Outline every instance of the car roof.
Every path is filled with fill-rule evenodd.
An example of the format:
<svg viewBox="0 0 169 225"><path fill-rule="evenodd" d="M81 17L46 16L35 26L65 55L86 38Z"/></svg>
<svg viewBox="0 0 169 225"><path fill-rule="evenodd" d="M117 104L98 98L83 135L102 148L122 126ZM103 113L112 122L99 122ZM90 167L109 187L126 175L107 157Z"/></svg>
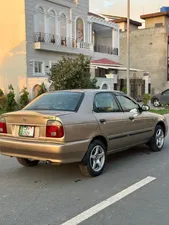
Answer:
<svg viewBox="0 0 169 225"><path fill-rule="evenodd" d="M52 93L63 92L74 92L87 93L91 93L104 92L102 93L107 92L111 92L115 94L126 94L123 92L114 90L110 90L96 89L72 89L68 90L61 90L55 91Z"/></svg>

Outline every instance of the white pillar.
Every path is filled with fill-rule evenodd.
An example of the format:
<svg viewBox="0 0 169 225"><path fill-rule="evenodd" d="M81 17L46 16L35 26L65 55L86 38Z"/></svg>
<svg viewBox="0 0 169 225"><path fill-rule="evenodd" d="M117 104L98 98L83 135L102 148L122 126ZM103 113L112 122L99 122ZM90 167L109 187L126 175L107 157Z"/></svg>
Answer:
<svg viewBox="0 0 169 225"><path fill-rule="evenodd" d="M72 39L71 34L72 36L71 29L71 21L69 20L67 20L67 45L70 49L72 46Z"/></svg>
<svg viewBox="0 0 169 225"><path fill-rule="evenodd" d="M56 35L59 36L60 36L61 32L60 31L61 27L60 29L60 17L58 15L56 18Z"/></svg>
<svg viewBox="0 0 169 225"><path fill-rule="evenodd" d="M120 56L120 29L118 27L118 46L117 44L118 48L118 56Z"/></svg>
<svg viewBox="0 0 169 225"><path fill-rule="evenodd" d="M89 22L87 23L88 29L88 41L90 44L90 23Z"/></svg>
<svg viewBox="0 0 169 225"><path fill-rule="evenodd" d="M149 76L144 76L144 78L143 78L145 81L145 94L148 94L149 92Z"/></svg>
<svg viewBox="0 0 169 225"><path fill-rule="evenodd" d="M89 35L90 33L90 38L89 42L92 43L92 23L89 23L89 28L90 32Z"/></svg>
<svg viewBox="0 0 169 225"><path fill-rule="evenodd" d="M91 78L95 78L95 74L96 70L95 72L96 68L94 66L92 67L90 67Z"/></svg>
<svg viewBox="0 0 169 225"><path fill-rule="evenodd" d="M56 18L56 25L57 23L56 32L56 43L59 47L61 44L61 27L60 18L59 14Z"/></svg>
<svg viewBox="0 0 169 225"><path fill-rule="evenodd" d="M112 48L114 48L114 41L115 37L114 36L114 28L112 28Z"/></svg>
<svg viewBox="0 0 169 225"><path fill-rule="evenodd" d="M119 37L118 33L118 29L113 29L112 31L113 35L112 33L113 38L112 43L113 41L113 48L118 48L118 39L119 41L118 37Z"/></svg>
<svg viewBox="0 0 169 225"><path fill-rule="evenodd" d="M72 22L73 21L69 20L69 36L72 40Z"/></svg>

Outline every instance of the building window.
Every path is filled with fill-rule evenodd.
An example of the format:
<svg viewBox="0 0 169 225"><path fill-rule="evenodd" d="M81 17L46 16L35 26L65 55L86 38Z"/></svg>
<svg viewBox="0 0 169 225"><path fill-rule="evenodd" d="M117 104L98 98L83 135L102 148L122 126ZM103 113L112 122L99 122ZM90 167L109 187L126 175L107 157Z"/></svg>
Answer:
<svg viewBox="0 0 169 225"><path fill-rule="evenodd" d="M61 31L60 34L61 32L61 37L62 45L65 45L66 43L67 29L66 17L65 14L62 13L61 15L60 22L60 27Z"/></svg>
<svg viewBox="0 0 169 225"><path fill-rule="evenodd" d="M80 18L79 17L76 21L76 37L77 41L84 41L84 24L82 19Z"/></svg>
<svg viewBox="0 0 169 225"><path fill-rule="evenodd" d="M56 22L55 17L55 13L52 9L52 11L50 11L49 16L49 28L50 32L49 30L50 34L55 35L56 33Z"/></svg>
<svg viewBox="0 0 169 225"><path fill-rule="evenodd" d="M41 7L40 6L37 10L37 28L38 32L44 33L45 29L45 24L44 13L44 9Z"/></svg>
<svg viewBox="0 0 169 225"><path fill-rule="evenodd" d="M34 16L34 26L35 38L35 42L44 42L45 40L44 34L45 30L45 12L43 8L42 7L38 7L36 10L36 14Z"/></svg>
<svg viewBox="0 0 169 225"><path fill-rule="evenodd" d="M157 23L156 22L155 27L162 27L163 25L163 23Z"/></svg>
<svg viewBox="0 0 169 225"><path fill-rule="evenodd" d="M45 69L44 68L44 62L40 61L35 61L34 64L34 75L39 75L43 76L44 74Z"/></svg>

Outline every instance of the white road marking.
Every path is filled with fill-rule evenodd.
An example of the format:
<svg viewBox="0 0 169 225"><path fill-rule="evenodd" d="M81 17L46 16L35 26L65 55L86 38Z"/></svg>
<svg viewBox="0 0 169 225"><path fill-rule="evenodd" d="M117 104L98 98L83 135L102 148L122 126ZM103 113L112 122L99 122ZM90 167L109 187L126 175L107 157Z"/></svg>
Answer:
<svg viewBox="0 0 169 225"><path fill-rule="evenodd" d="M106 208L117 202L134 192L146 185L155 180L157 179L154 177L149 176L144 179L134 184L120 192L109 198L108 199L101 202L85 211L73 218L66 222L60 225L77 225L93 216L94 215Z"/></svg>

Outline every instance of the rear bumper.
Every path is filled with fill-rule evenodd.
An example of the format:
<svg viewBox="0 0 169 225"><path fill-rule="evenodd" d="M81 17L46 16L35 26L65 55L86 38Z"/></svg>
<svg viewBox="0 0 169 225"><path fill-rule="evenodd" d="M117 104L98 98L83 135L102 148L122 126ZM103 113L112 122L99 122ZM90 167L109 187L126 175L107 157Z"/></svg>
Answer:
<svg viewBox="0 0 169 225"><path fill-rule="evenodd" d="M83 158L88 148L89 142L91 141L87 140L79 141L62 144L58 144L46 142L38 142L32 141L18 140L13 138L1 137L0 135L0 154L12 157L30 158L38 160L54 162L55 163L67 163L80 162Z"/></svg>

